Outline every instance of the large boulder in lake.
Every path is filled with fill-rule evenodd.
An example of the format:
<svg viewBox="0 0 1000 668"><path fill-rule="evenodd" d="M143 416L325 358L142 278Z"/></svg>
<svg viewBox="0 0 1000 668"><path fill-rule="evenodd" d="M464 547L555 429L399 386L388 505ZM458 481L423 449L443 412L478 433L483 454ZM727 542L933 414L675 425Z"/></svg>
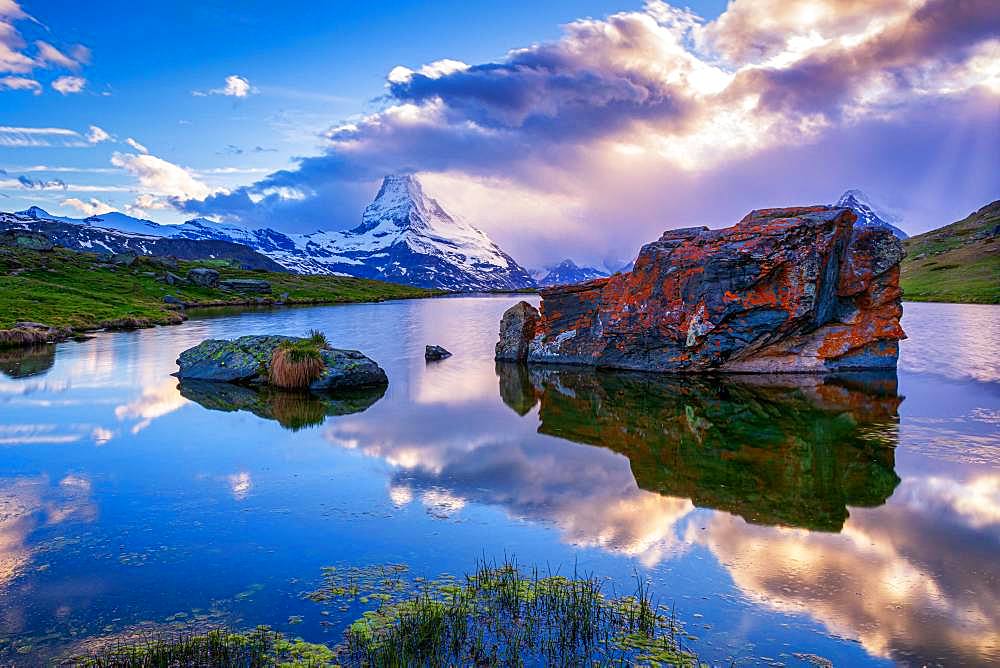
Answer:
<svg viewBox="0 0 1000 668"><path fill-rule="evenodd" d="M255 385L268 383L272 357L282 344L306 341L295 337L271 335L250 335L231 340L209 339L181 353L177 361L179 369L176 375L183 380L200 380ZM324 369L307 388L314 391L332 391L351 388L383 386L389 383L386 374L377 363L358 351L328 348L319 350Z"/></svg>
<svg viewBox="0 0 1000 668"><path fill-rule="evenodd" d="M815 372L852 369L895 368L899 340L905 337L899 321L902 313L898 266L904 254L900 241L884 228L855 228L856 214L845 208L814 206L753 211L734 227L713 230L703 227L669 230L658 240L643 247L631 272L579 284L543 290L540 311L523 302L506 312L502 322L496 358L668 372Z"/></svg>

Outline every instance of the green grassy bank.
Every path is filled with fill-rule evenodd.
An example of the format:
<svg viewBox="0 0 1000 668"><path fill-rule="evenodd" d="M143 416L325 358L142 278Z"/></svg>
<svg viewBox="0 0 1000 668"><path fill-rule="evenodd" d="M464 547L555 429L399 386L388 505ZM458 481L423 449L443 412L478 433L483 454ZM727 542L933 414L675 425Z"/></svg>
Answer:
<svg viewBox="0 0 1000 668"><path fill-rule="evenodd" d="M9 330L18 321L29 321L68 331L83 331L104 328L127 328L179 323L184 319L181 307L163 301L169 295L189 306L207 305L316 304L363 302L432 296L438 292L413 287L350 277L316 276L241 270L221 261L179 262L176 268L165 268L154 260L139 258L129 266L111 265L106 256L60 249L45 252L14 248L2 248L0 254L0 330ZM258 295L194 285L186 281L172 285L163 279L168 272L183 278L194 267L209 267L219 272L221 279L259 279L270 282L271 294Z"/></svg>
<svg viewBox="0 0 1000 668"><path fill-rule="evenodd" d="M1000 304L1000 236L996 233L1000 224L1000 199L980 209L962 220L932 231L907 239L904 243L907 254L901 269L901 283L906 300L919 301Z"/></svg>

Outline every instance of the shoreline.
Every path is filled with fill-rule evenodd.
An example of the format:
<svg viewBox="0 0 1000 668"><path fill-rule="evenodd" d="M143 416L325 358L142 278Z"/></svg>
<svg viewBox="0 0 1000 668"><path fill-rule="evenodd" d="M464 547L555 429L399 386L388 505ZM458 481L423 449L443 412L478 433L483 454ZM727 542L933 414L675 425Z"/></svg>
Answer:
<svg viewBox="0 0 1000 668"><path fill-rule="evenodd" d="M429 294L425 296L404 296L369 299L296 300L280 302L249 300L235 301L185 302L180 308L168 310L178 317L157 321L149 318L129 317L97 323L93 326L62 328L49 326L29 319L19 320L14 328L0 329L0 351L66 342L70 340L86 341L90 334L101 332L126 332L165 326L174 326L183 324L189 320L188 310L232 309L237 312L254 309L265 309L269 310L296 307L306 307L378 303L414 299L429 299L451 295L445 294ZM16 325L40 325L35 327Z"/></svg>

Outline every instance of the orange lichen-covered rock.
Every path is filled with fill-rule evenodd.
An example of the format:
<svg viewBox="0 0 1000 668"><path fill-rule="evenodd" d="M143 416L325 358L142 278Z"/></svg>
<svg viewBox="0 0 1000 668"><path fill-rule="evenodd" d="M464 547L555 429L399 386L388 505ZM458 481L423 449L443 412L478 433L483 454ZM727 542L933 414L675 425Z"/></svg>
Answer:
<svg viewBox="0 0 1000 668"><path fill-rule="evenodd" d="M802 372L895 367L899 340L905 337L899 323L902 309L898 266L903 256L902 244L888 231L877 228L854 228L855 214L848 209L823 206L755 210L733 227L713 231L705 227L669 230L658 240L643 247L631 272L580 284L543 290L538 320L528 338L513 346L517 333L501 327L505 351L518 350L517 359L538 362L585 364L606 367L663 371ZM521 303L516 321L532 320Z"/></svg>

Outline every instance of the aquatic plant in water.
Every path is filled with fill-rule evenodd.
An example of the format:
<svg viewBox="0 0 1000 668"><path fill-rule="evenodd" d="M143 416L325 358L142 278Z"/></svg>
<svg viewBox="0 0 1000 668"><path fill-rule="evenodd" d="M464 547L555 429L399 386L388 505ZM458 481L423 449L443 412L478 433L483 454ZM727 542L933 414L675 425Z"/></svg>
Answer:
<svg viewBox="0 0 1000 668"><path fill-rule="evenodd" d="M334 666L420 666L461 665L490 666L555 665L561 666L698 665L696 657L682 645L683 631L672 613L654 603L649 587L637 576L634 593L624 596L605 592L600 580L592 576L541 574L536 568L526 572L509 560L501 565L483 563L462 579L447 575L435 580L407 577L407 566L397 565L324 569L324 586L305 597L320 603L347 601L375 606L350 625L336 648L289 638L264 626L243 634L219 630L183 636L143 636L121 641L77 662L95 668L144 666Z"/></svg>
<svg viewBox="0 0 1000 668"><path fill-rule="evenodd" d="M637 577L634 594L626 596L605 593L600 581L592 576L541 574L537 568L525 573L510 561L500 565L482 563L463 581L448 575L433 581L405 580L398 565L365 569L327 570L327 587L307 595L315 601L349 598L363 602L377 602L377 608L366 612L346 630L344 642L338 647L338 660L347 665L370 666L451 665L696 665L696 658L681 645L680 628L672 613L656 605L646 584Z"/></svg>
<svg viewBox="0 0 1000 668"><path fill-rule="evenodd" d="M71 664L91 668L122 668L164 666L197 666L253 668L286 665L311 666L326 666L334 664L335 652L324 645L289 639L265 626L260 626L252 631L241 633L222 630L213 630L200 634L147 634L119 641L89 656L72 659Z"/></svg>

